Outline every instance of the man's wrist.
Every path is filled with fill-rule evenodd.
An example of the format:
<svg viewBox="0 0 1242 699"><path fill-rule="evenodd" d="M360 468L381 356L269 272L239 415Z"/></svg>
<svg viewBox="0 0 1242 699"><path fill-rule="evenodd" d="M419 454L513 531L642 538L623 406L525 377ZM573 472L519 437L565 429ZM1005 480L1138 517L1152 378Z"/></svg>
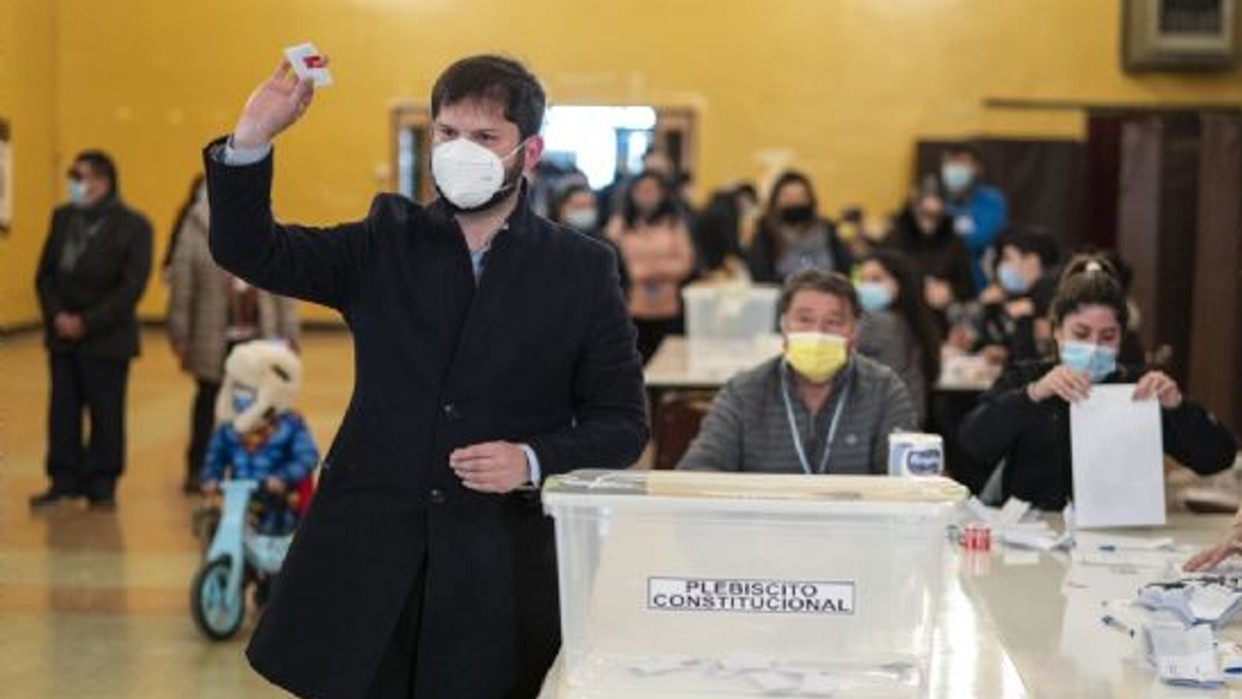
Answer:
<svg viewBox="0 0 1242 699"><path fill-rule="evenodd" d="M242 141L238 140L236 136L230 136L215 158L227 165L235 165L239 166L252 165L261 161L268 157L272 149L271 143L267 142L251 147L242 145Z"/></svg>
<svg viewBox="0 0 1242 699"><path fill-rule="evenodd" d="M541 467L538 457L533 448L526 444L518 444L526 458L528 482L537 487L541 484L542 476Z"/></svg>
<svg viewBox="0 0 1242 699"><path fill-rule="evenodd" d="M228 139L229 146L241 150L260 150L265 149L270 146L272 138L256 132L252 129L242 127L235 129Z"/></svg>

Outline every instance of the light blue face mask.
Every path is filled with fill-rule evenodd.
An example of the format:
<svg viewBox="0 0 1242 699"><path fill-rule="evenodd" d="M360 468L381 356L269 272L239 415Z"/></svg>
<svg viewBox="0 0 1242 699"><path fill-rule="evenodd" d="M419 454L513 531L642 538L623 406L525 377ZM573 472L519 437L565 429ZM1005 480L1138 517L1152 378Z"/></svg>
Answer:
<svg viewBox="0 0 1242 699"><path fill-rule="evenodd" d="M1060 344L1060 359L1062 364L1074 370L1087 373L1093 383L1098 383L1114 372L1117 366L1117 350L1110 347L1084 342L1067 341Z"/></svg>
<svg viewBox="0 0 1242 699"><path fill-rule="evenodd" d="M893 295L885 285L877 282L861 282L855 285L861 308L867 312L877 312L887 309L893 301Z"/></svg>
<svg viewBox="0 0 1242 699"><path fill-rule="evenodd" d="M256 395L254 391L246 389L238 389L233 392L232 397L232 406L235 414L241 414L251 407L255 403Z"/></svg>
<svg viewBox="0 0 1242 699"><path fill-rule="evenodd" d="M947 163L942 166L941 175L943 184L950 192L959 193L966 191L973 184L974 178L974 174L973 170L970 166L957 163Z"/></svg>
<svg viewBox="0 0 1242 699"><path fill-rule="evenodd" d="M71 180L68 183L68 195L71 203L79 206L85 203L88 195L88 189L87 185L83 180Z"/></svg>
<svg viewBox="0 0 1242 699"><path fill-rule="evenodd" d="M1006 291L1012 294L1021 294L1027 292L1031 286L1022 276L1015 265L1008 263L1002 263L997 270L997 279L1001 287Z"/></svg>

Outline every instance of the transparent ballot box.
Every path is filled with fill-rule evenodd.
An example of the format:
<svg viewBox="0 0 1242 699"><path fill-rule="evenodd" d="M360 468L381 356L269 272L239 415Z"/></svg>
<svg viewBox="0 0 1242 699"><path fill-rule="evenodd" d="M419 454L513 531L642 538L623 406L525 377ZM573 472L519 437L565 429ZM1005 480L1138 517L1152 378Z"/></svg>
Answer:
<svg viewBox="0 0 1242 699"><path fill-rule="evenodd" d="M555 519L561 600L565 697L580 699L818 696L910 697L926 695L933 634L947 567L946 528L966 489L948 479L621 471L580 471L549 479L543 494L544 507Z"/></svg>
<svg viewBox="0 0 1242 699"><path fill-rule="evenodd" d="M779 353L781 344L777 326L776 308L780 292L779 287L758 285L690 285L682 290L686 322L686 335L691 369L697 373L720 371L729 374L754 365Z"/></svg>

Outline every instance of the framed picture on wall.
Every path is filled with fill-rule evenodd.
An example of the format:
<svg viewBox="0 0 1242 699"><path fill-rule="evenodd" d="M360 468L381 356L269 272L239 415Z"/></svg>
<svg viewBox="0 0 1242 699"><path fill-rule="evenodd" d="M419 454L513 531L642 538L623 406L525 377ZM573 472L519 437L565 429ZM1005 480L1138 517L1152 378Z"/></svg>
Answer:
<svg viewBox="0 0 1242 699"><path fill-rule="evenodd" d="M0 235L7 235L11 227L12 215L13 186L12 147L10 137L10 128L7 120L0 119Z"/></svg>
<svg viewBox="0 0 1242 699"><path fill-rule="evenodd" d="M1129 72L1173 71L1220 71L1232 69L1238 63L1238 27L1237 0L1123 0L1122 55L1124 69Z"/></svg>

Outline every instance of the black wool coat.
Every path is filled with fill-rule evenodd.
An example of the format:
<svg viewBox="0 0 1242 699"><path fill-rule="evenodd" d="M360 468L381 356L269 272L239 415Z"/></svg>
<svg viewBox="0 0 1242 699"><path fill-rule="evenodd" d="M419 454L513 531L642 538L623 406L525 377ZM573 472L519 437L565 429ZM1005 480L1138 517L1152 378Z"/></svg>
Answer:
<svg viewBox="0 0 1242 699"><path fill-rule="evenodd" d="M640 361L617 277L616 262L608 247L538 218L523 201L493 242L477 287L465 241L455 219L441 202L425 208L396 195L378 195L364 220L324 229L274 223L269 203L274 159L243 167L217 162L218 142L204 152L209 189L211 250L221 266L258 287L339 310L354 335L355 386L346 414L324 462L319 489L294 541L247 653L253 666L267 678L302 697L356 699L366 692L422 563L425 586L414 683L419 699L534 699L559 646L558 594L552 526L535 493L483 494L465 489L448 465L448 455L458 447L500 439L532 446L545 477L579 468L623 468L636 461L648 438Z"/></svg>
<svg viewBox="0 0 1242 699"><path fill-rule="evenodd" d="M146 287L151 267L153 240L152 227L145 217L114 198L99 205L97 233L90 239L76 265L70 270L61 269L60 263L66 242L75 226L83 225L83 213L69 205L55 209L37 268L35 283L43 321L45 346L52 352L75 352L108 360L128 360L139 354L140 344L136 309ZM75 341L61 339L54 331L54 317L61 312L80 314L86 329L84 337Z"/></svg>

